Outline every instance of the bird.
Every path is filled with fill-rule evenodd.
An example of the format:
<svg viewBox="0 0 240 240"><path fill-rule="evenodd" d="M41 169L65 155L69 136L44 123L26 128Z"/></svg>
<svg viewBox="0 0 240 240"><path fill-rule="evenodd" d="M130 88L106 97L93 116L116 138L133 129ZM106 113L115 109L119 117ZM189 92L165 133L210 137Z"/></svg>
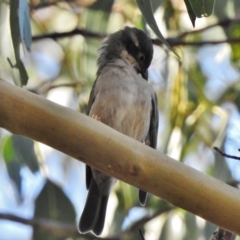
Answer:
<svg viewBox="0 0 240 240"><path fill-rule="evenodd" d="M87 114L91 117L109 126L114 129L155 149L157 144L158 118L157 97L153 88L148 82L148 69L152 60L153 54L153 46L151 40L144 31L133 27L127 27L109 35L102 43L98 51L99 54L97 62L98 69L96 78L91 91L87 108ZM92 231L92 233L98 236L103 232L109 194L117 179L87 165L86 166L86 184L88 191L87 199L78 226L79 232L83 234ZM141 205L145 205L147 196L146 192L139 188L139 200Z"/></svg>

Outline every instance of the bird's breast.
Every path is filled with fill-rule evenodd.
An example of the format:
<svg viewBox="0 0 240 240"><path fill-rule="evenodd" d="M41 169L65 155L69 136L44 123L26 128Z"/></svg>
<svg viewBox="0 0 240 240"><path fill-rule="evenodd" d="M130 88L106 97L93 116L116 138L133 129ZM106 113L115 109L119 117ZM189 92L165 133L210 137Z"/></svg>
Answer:
<svg viewBox="0 0 240 240"><path fill-rule="evenodd" d="M126 73L122 72L118 72L114 77L112 74L106 74L104 78L100 78L95 87L96 95L95 100L90 111L90 116L95 115L100 119L100 121L124 134L129 136L139 141L144 141L148 134L150 123L151 105L151 101L152 97L151 86L147 82L136 75L136 79L130 74ZM103 81L102 83L99 81Z"/></svg>

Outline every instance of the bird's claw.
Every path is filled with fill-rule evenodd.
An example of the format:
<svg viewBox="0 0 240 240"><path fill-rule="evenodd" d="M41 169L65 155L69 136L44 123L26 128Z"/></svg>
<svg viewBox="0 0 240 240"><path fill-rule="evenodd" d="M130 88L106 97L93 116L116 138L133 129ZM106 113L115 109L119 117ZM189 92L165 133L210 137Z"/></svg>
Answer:
<svg viewBox="0 0 240 240"><path fill-rule="evenodd" d="M101 121L101 117L98 116L94 114L93 113L92 118L98 121Z"/></svg>
<svg viewBox="0 0 240 240"><path fill-rule="evenodd" d="M148 141L143 141L143 144L147 146L150 146L150 141L146 140Z"/></svg>

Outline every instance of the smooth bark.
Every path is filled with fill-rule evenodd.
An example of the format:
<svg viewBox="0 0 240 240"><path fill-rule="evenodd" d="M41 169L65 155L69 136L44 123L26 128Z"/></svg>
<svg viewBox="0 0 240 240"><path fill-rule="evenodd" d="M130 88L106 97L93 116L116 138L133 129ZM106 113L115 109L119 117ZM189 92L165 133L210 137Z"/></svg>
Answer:
<svg viewBox="0 0 240 240"><path fill-rule="evenodd" d="M171 203L204 218L222 228L240 235L240 191L228 185L183 164L147 146L128 137L89 117L65 107L60 106L39 96L0 80L0 127L4 128L13 133L25 136L46 144L117 178L151 193L166 200Z"/></svg>

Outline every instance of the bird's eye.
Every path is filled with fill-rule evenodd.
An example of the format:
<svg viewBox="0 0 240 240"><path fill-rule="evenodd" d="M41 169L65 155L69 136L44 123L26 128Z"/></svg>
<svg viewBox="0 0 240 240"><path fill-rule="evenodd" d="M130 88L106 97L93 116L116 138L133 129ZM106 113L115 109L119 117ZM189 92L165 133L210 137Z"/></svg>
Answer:
<svg viewBox="0 0 240 240"><path fill-rule="evenodd" d="M139 54L139 57L138 58L140 62L143 62L145 60L145 56L143 54Z"/></svg>

